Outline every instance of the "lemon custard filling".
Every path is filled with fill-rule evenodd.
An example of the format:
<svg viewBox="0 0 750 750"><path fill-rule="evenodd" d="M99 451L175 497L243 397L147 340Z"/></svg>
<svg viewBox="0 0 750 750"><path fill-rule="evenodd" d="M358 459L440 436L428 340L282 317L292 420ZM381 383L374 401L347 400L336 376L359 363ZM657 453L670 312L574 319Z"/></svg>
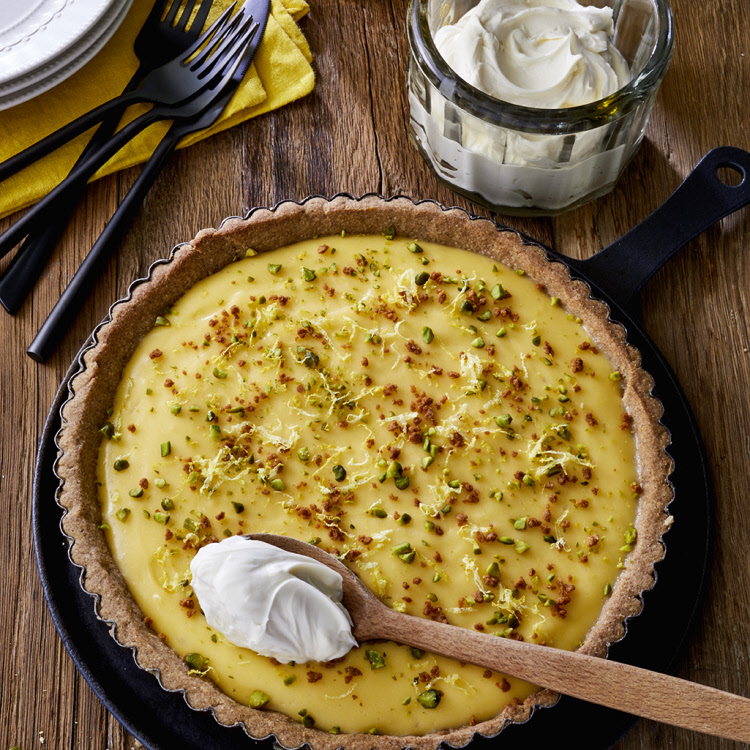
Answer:
<svg viewBox="0 0 750 750"><path fill-rule="evenodd" d="M363 644L335 662L283 664L235 645L207 625L190 582L190 562L200 547L237 534L271 531L314 543L344 561L389 607L487 633L565 649L577 648L599 616L634 541L639 489L634 437L622 401L620 377L577 319L526 276L482 255L408 238L372 235L325 237L246 257L198 283L155 322L126 367L104 431L97 470L103 525L112 554L147 622L188 664L241 704L276 710L306 725L329 731L416 735L486 720L537 689L516 679L388 642Z"/></svg>

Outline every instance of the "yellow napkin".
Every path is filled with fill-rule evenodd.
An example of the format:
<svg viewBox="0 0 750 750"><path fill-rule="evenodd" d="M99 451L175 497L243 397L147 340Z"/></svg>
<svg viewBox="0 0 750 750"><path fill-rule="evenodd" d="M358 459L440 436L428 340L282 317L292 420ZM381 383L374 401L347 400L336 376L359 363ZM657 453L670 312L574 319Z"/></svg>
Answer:
<svg viewBox="0 0 750 750"><path fill-rule="evenodd" d="M94 58L75 74L44 94L0 113L0 162L5 160L73 119L119 94L139 65L133 50L133 43L153 4L152 0L133 0L133 4L125 19L112 38ZM244 80L217 123L210 129L190 136L181 143L183 147L251 118L282 106L309 93L315 84L310 49L296 22L310 9L304 0L272 0L270 16L262 43ZM93 129L5 181L0 188L0 218L36 202L64 178L73 166L92 134ZM96 178L147 160L171 124L166 122L151 126L114 156L97 174ZM212 22L229 4L230 0L214 0L208 23ZM128 111L123 124L147 109L147 105L137 105Z"/></svg>

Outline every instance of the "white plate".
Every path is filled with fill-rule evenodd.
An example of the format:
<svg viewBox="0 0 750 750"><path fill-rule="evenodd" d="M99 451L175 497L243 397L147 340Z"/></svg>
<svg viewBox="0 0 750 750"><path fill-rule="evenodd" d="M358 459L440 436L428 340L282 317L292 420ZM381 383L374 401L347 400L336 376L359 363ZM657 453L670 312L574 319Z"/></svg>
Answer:
<svg viewBox="0 0 750 750"><path fill-rule="evenodd" d="M76 44L98 25L112 5L119 5L118 0L1 0L0 5L0 84L7 83L49 63Z"/></svg>
<svg viewBox="0 0 750 750"><path fill-rule="evenodd" d="M76 43L69 46L52 60L4 84L0 83L0 110L6 109L28 100L50 89L77 71L95 55L112 36L124 19L133 0L108 0L109 6L96 24L85 34L80 36ZM0 20L4 9L4 0L0 0ZM2 52L0 50L0 70L1 68ZM95 0L90 0L93 5Z"/></svg>

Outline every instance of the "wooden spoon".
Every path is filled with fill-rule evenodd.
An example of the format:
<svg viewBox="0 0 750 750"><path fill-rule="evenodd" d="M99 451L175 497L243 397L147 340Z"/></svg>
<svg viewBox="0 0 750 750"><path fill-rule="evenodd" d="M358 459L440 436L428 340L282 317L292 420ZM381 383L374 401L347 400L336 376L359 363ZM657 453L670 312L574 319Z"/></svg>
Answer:
<svg viewBox="0 0 750 750"><path fill-rule="evenodd" d="M358 642L381 639L393 641L504 673L573 697L664 723L742 742L750 742L750 699L652 671L579 653L536 645L491 635L396 612L378 600L354 573L329 554L310 544L274 534L257 533L246 536L319 561L341 574L343 581L343 602L353 621L352 634Z"/></svg>

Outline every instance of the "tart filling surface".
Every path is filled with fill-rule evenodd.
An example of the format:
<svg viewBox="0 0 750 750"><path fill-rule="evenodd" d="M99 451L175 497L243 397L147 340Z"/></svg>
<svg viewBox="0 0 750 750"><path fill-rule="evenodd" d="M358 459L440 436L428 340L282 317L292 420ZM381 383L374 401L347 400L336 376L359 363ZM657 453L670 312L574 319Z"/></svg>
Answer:
<svg viewBox="0 0 750 750"><path fill-rule="evenodd" d="M190 585L189 564L198 547L232 535L260 531L280 533L314 543L346 562L381 599L399 611L550 647L601 651L603 638L590 636L595 622L605 622L605 638L620 634L622 615L638 611L632 597L651 578L630 572L632 548L656 548L667 517L657 508L657 539L641 540L636 528L639 499L666 483L638 466L639 406L627 398L633 358L607 356L575 310L524 272L477 254L389 233L323 236L257 255L250 241L248 255L201 281L161 314L134 350L110 396L95 471L106 545L149 631L182 659L190 681L213 684L252 714L279 711L323 744L321 731L416 736L486 723L525 704L536 688L513 678L390 643L365 644L334 663L282 664L237 647L207 625ZM620 588L620 605L612 626L612 600ZM631 583L617 584L621 571L630 573Z"/></svg>

